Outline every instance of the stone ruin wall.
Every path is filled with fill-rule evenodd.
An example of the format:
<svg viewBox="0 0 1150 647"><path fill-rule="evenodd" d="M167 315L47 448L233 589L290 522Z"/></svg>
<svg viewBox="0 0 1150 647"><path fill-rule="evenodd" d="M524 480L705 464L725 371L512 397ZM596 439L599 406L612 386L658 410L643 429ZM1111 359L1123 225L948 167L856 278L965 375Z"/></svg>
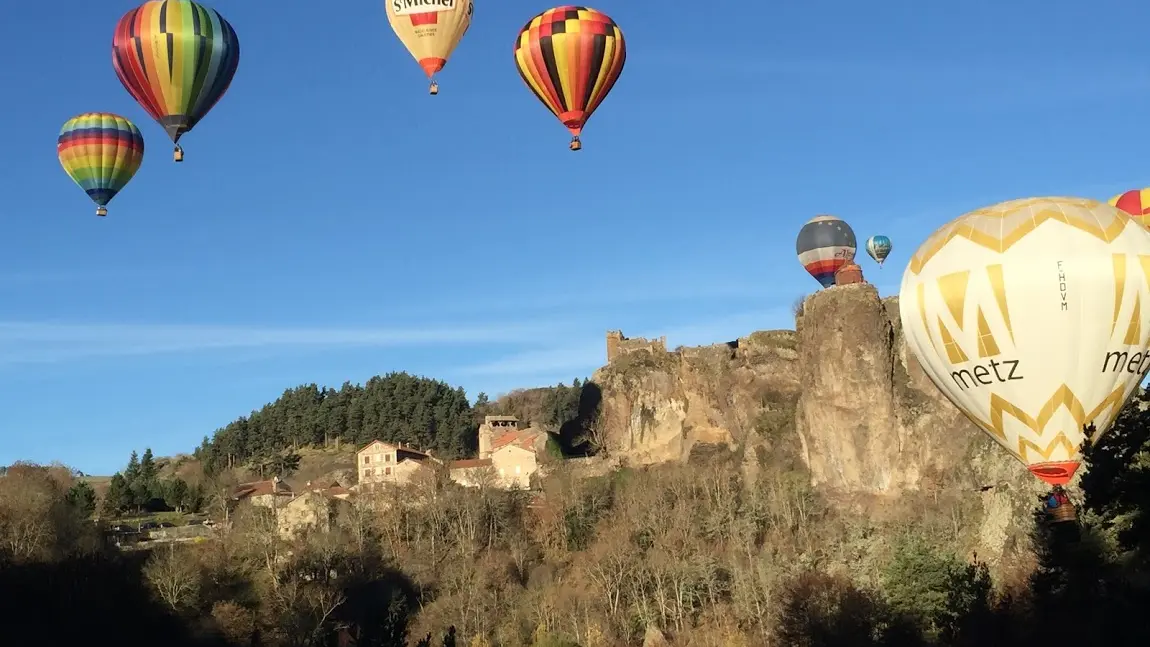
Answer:
<svg viewBox="0 0 1150 647"><path fill-rule="evenodd" d="M640 337L631 339L626 337L618 329L607 332L606 339L608 364L625 354L642 350L647 350L653 353L667 353L666 337L662 336L657 339L648 339Z"/></svg>

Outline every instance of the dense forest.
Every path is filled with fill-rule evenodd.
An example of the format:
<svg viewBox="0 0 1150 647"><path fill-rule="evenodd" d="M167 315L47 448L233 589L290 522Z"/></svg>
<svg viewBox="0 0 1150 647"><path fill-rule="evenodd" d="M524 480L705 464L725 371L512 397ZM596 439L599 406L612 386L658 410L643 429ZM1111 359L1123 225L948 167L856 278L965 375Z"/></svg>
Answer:
<svg viewBox="0 0 1150 647"><path fill-rule="evenodd" d="M287 450L307 446L327 446L337 442L359 445L378 439L390 442L401 442L432 451L438 456L449 459L473 455L477 448L477 425L487 413L511 414L555 430L577 414L581 383L511 393L495 403L489 402L485 394L479 394L473 407L463 390L440 381L398 372L372 378L363 385L345 384L338 389L309 384L286 390L276 401L228 424L203 441L195 454L211 472L273 459Z"/></svg>
<svg viewBox="0 0 1150 647"><path fill-rule="evenodd" d="M972 502L964 490L906 494L882 515L868 515L864 506L848 513L811 487L794 438L776 437L761 469L746 472L739 457L717 451L688 463L620 471L600 478L577 478L561 464L542 480L542 494L454 486L443 475L332 505L330 524L290 538L279 533L271 511L245 506L234 510L230 524L201 542L122 552L108 543L92 515L95 509L134 509L158 498L187 503L191 494L158 475L151 452L131 461L102 503L72 469L19 464L0 470L0 591L19 591L0 606L0 626L12 644L60 645L109 640L195 647L441 647L606 647L671 644L677 647L957 647L1048 643L1143 647L1150 643L1150 625L1142 615L1150 602L1150 395L1126 407L1112 431L1086 453L1077 523L1051 523L1036 499L1033 517L1015 521L1033 527L1028 560L993 568L967 557L976 525L955 524ZM556 426L579 408L577 386L519 393L502 404ZM375 410L366 392L383 401L407 392L410 412L456 397L416 378L392 375L361 391L359 410ZM279 420L302 419L328 409L287 396L253 415ZM480 397L475 405L441 409L441 414L468 429L486 412L508 412ZM228 478L222 469L199 490L200 504ZM245 440L261 452L282 453L283 447L251 436Z"/></svg>

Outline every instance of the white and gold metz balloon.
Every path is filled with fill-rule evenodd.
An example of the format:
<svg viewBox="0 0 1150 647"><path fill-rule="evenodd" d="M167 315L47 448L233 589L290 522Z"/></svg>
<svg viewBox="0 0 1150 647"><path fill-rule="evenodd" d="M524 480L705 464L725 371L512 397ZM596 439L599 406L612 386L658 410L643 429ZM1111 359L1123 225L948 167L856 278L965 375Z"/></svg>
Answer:
<svg viewBox="0 0 1150 647"><path fill-rule="evenodd" d="M940 227L914 254L904 274L899 297L901 319L908 344L932 382L964 413L1045 482L1056 485L1068 482L1079 465L1084 425L1095 424L1094 440L1107 430L1150 366L1150 232L1113 206L1084 198L1034 198L1006 202L969 213Z"/></svg>

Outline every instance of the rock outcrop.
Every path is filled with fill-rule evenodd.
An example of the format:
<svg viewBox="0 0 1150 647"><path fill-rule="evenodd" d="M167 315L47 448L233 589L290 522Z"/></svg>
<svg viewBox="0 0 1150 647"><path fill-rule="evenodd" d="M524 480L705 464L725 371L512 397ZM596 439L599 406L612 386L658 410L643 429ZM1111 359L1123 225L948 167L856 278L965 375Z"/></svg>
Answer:
<svg viewBox="0 0 1150 647"><path fill-rule="evenodd" d="M786 412L789 418L800 392L798 338L794 331L762 331L733 342L704 347L682 348L672 352L654 352L644 349L626 353L595 373L591 381L603 391L599 423L609 452L625 456L631 464L651 464L687 458L698 444L721 444L734 449L746 441L764 413Z"/></svg>
<svg viewBox="0 0 1150 647"><path fill-rule="evenodd" d="M591 381L601 389L600 436L611 454L635 466L686 459L700 447L717 445L744 452L744 465L750 469L790 442L808 470L812 485L844 499L857 496L888 497L911 491L947 489L968 492L982 503L980 550L1000 551L1016 516L1026 517L1040 486L1022 467L981 433L932 384L904 343L896 298L881 299L873 285L862 283L824 289L808 297L796 317L796 329L758 332L728 343L666 352L638 344L595 373Z"/></svg>

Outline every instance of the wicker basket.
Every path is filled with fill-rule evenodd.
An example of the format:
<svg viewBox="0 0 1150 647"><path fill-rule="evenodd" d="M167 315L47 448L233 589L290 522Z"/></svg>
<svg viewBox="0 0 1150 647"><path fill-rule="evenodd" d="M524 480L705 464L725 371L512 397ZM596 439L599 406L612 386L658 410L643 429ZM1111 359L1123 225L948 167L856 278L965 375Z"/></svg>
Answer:
<svg viewBox="0 0 1150 647"><path fill-rule="evenodd" d="M1064 503L1048 511L1054 523L1068 522L1076 521L1076 510L1072 503Z"/></svg>

